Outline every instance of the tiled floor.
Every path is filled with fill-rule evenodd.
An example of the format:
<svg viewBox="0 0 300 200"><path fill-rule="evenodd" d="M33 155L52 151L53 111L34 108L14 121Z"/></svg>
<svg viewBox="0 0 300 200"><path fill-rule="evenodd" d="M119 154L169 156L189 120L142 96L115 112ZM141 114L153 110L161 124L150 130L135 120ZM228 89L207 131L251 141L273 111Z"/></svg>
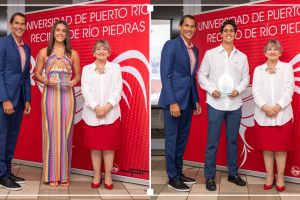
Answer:
<svg viewBox="0 0 300 200"><path fill-rule="evenodd" d="M168 179L167 174L165 170L165 160L164 156L151 156L151 187L154 191L154 196L149 199L153 200L157 199L158 200L198 200L196 199L205 200L300 200L300 184L289 183L285 182L286 190L282 192L278 192L274 187L269 190L263 190L263 184L265 183L265 179L251 176L241 175L241 176L247 183L246 187L241 187L227 181L228 174L227 172L217 171L215 181L216 181L217 189L216 191L208 191L205 186L204 169L199 167L183 166L183 173L188 177L196 179L197 183L193 185L190 185L190 192L178 192L168 187ZM277 196L248 196L249 195L275 195ZM205 195L214 195L222 195L224 196L202 196ZM282 196L284 195L299 195L297 196ZM162 195L175 195L171 197L165 196ZM233 195L246 195L244 196L231 196ZM201 196L192 196L194 195L203 195Z"/></svg>
<svg viewBox="0 0 300 200"><path fill-rule="evenodd" d="M147 195L148 186L146 186L117 181L113 181L114 187L111 191L105 188L103 182L99 188L94 189L91 187L92 177L83 175L73 174L70 175L70 187L61 187L60 185L57 187L52 187L42 181L42 168L31 167L22 165L13 165L12 169L12 173L16 175L26 179L26 183L20 185L22 186L22 190L18 191L10 191L4 188L0 188L0 199L14 200L19 199L37 199L41 200L48 199L54 200L57 199L80 199L82 200L99 199L150 199L149 196L138 196L141 195ZM58 195L56 196L48 196L50 195ZM118 196L110 196L112 195L120 195ZM96 195L94 196L87 196L89 195Z"/></svg>

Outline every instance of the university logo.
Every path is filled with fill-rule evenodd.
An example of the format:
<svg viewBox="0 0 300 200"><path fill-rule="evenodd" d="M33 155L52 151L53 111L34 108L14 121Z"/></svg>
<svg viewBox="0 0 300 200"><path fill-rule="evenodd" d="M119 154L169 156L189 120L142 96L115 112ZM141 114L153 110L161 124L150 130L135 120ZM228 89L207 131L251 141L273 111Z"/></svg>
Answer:
<svg viewBox="0 0 300 200"><path fill-rule="evenodd" d="M291 167L291 174L294 176L298 177L300 174L300 168L298 166L295 166Z"/></svg>
<svg viewBox="0 0 300 200"><path fill-rule="evenodd" d="M117 174L119 171L119 166L115 163L114 163L112 168L112 172L113 174Z"/></svg>

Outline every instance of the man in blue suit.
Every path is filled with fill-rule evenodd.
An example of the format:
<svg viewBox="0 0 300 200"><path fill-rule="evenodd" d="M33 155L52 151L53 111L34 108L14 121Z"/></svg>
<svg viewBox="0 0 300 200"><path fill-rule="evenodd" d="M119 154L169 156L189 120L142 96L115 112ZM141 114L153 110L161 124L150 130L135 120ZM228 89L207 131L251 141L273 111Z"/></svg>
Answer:
<svg viewBox="0 0 300 200"><path fill-rule="evenodd" d="M6 37L0 38L0 186L12 190L20 190L21 186L17 183L25 183L24 179L15 176L11 172L11 161L13 157L22 119L23 113L26 115L30 114L31 110L30 102L31 102L30 66L31 51L28 45L25 44L22 40L22 36L26 29L27 22L25 16L20 13L15 13L11 18L9 24L12 33Z"/></svg>
<svg viewBox="0 0 300 200"><path fill-rule="evenodd" d="M186 177L182 174L183 162L183 157L189 133L193 111L196 110L194 114L198 116L201 112L201 107L199 103L199 99L195 77L198 64L198 49L192 44L191 40L196 30L196 22L193 16L189 15L185 15L181 19L177 27L181 30L181 35L175 39L166 42L163 48L161 58L161 73L162 89L158 105L163 108L164 116L165 144L165 148L166 168L169 179L169 183L168 186L178 191L188 191L191 189L185 184L193 184L197 182L193 179Z"/></svg>

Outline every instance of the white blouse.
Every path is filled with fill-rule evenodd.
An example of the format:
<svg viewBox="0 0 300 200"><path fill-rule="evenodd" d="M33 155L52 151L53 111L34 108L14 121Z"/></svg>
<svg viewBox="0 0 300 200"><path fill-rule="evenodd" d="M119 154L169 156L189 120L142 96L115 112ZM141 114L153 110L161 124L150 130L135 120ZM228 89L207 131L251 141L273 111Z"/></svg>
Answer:
<svg viewBox="0 0 300 200"><path fill-rule="evenodd" d="M267 63L255 68L253 80L252 91L254 99L256 105L255 107L254 118L260 126L279 126L283 125L289 121L293 118L293 112L291 104L295 86L293 68L291 64L278 61L278 62L275 68L277 70L275 74L270 74L266 73ZM260 109L265 104L269 107L273 107L277 104L281 105L281 109L276 117L268 117L264 111Z"/></svg>
<svg viewBox="0 0 300 200"><path fill-rule="evenodd" d="M121 116L120 108L119 103L121 99L122 87L123 86L122 81L121 68L119 64L113 63L107 61L105 65L105 74L97 74L95 71L96 65L97 64L93 63L84 67L82 72L81 87L82 95L85 103L83 107L82 116L83 120L90 126L96 126L106 124L112 124L115 120ZM96 113L93 109L98 105L103 108L107 103L111 103L114 107L109 111L104 119L96 118Z"/></svg>

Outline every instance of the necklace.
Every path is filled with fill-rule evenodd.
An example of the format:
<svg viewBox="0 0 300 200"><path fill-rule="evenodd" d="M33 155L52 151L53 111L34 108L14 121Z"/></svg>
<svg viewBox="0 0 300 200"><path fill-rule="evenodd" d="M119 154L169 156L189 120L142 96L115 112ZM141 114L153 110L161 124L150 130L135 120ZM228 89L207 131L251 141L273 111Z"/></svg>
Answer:
<svg viewBox="0 0 300 200"><path fill-rule="evenodd" d="M269 68L269 62L267 62L268 69L267 67L266 72L269 74L275 74L277 72L276 68L273 69Z"/></svg>
<svg viewBox="0 0 300 200"><path fill-rule="evenodd" d="M96 66L95 71L96 73L102 75L100 74L105 74L106 71L104 67L102 68L98 68L99 64L98 66L97 62L95 62Z"/></svg>

